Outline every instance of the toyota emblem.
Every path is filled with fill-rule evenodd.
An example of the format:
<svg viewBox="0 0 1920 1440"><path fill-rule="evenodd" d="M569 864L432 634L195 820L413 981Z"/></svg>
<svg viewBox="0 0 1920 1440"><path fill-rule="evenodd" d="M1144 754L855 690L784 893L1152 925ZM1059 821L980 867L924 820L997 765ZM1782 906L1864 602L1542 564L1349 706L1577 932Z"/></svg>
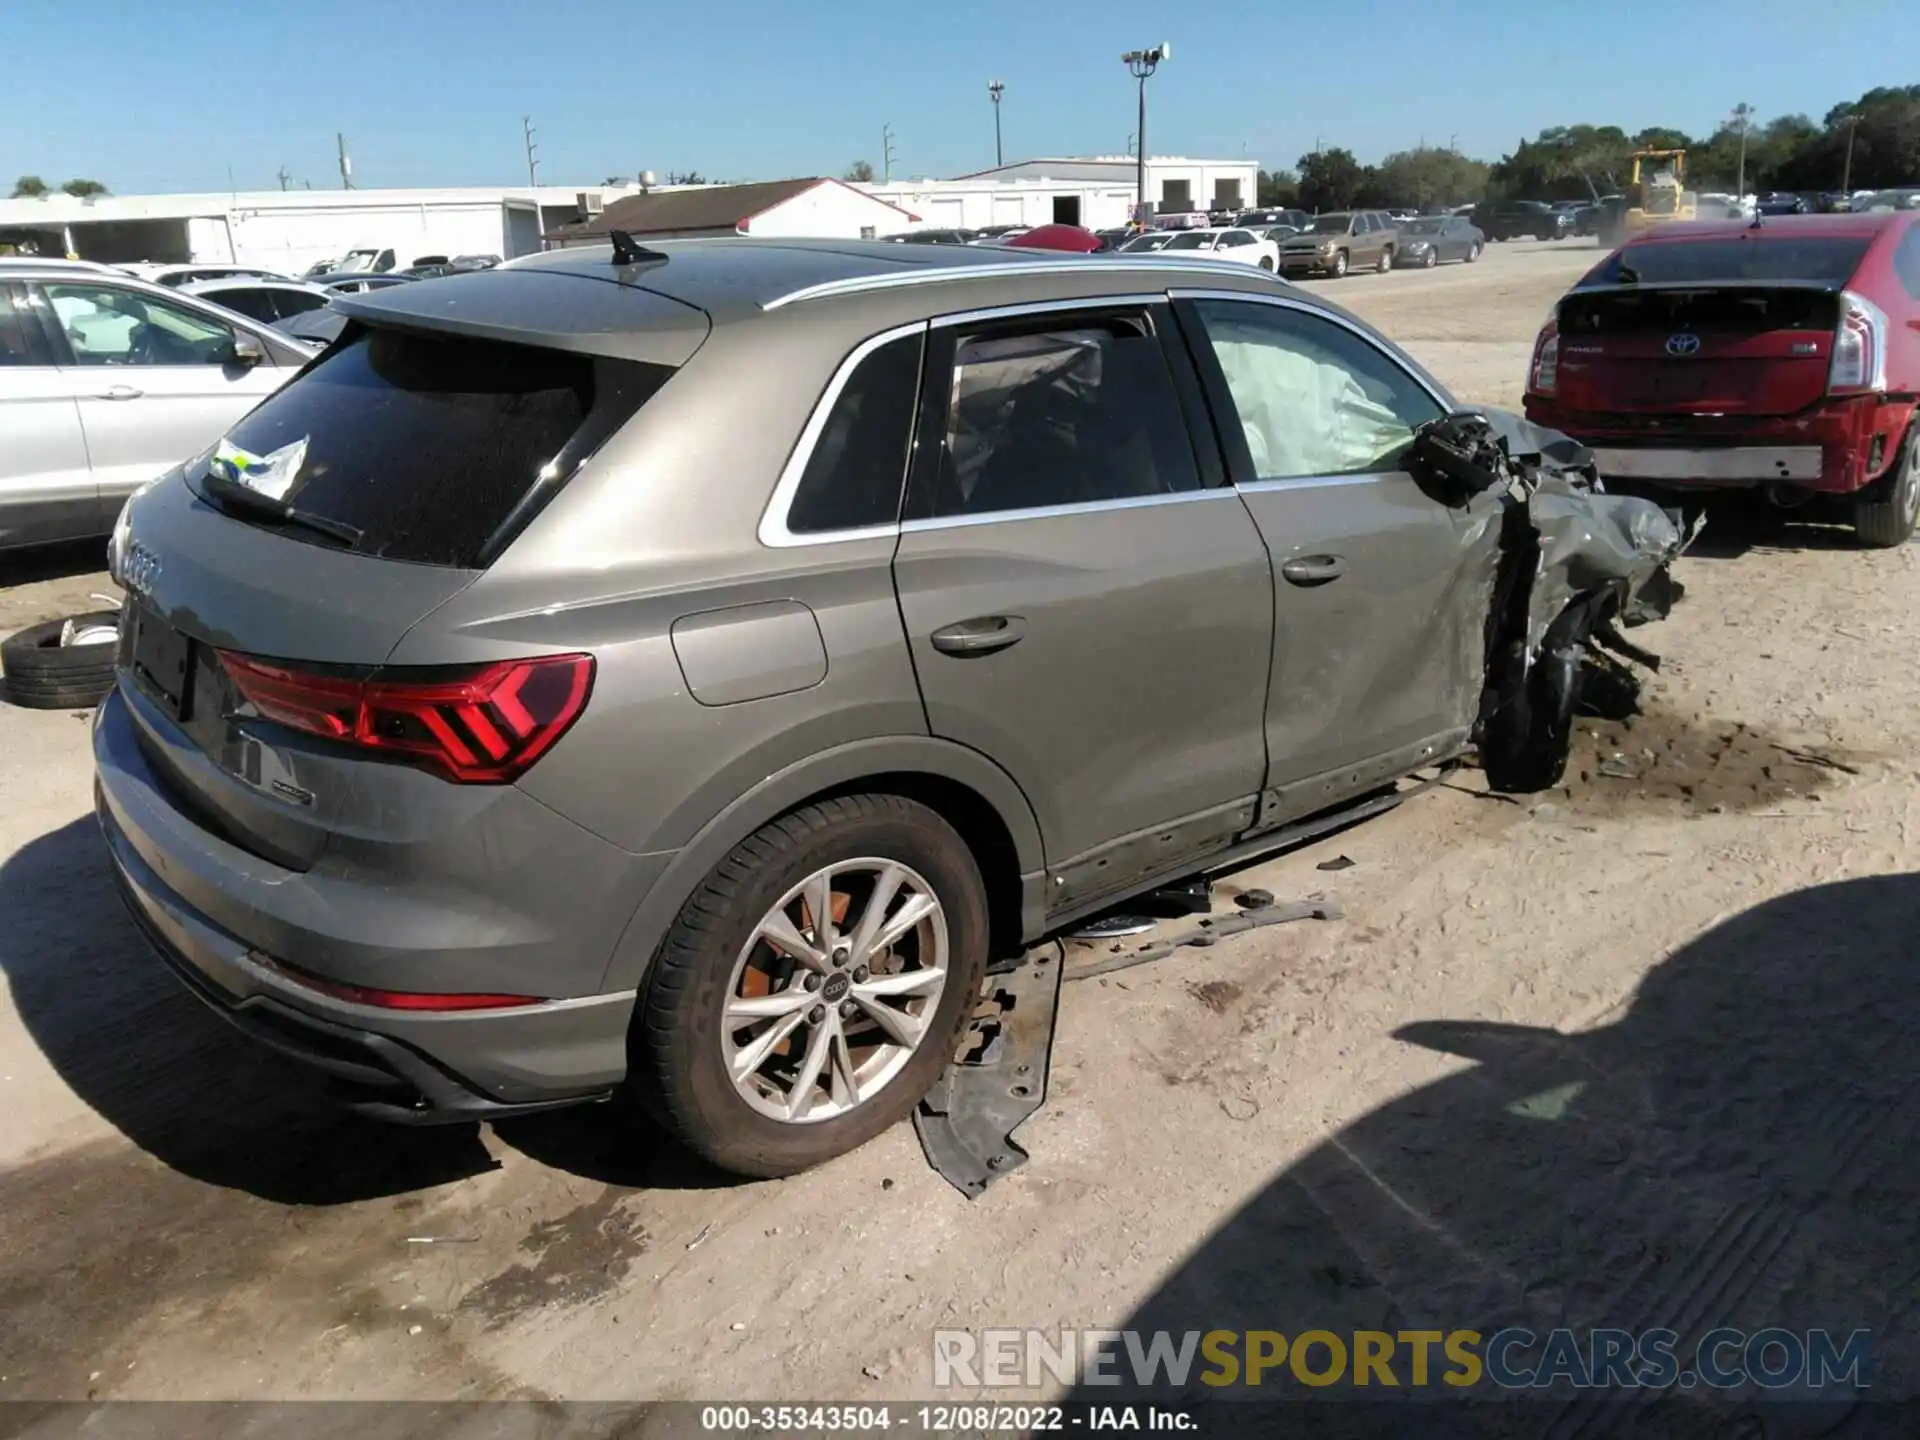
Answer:
<svg viewBox="0 0 1920 1440"><path fill-rule="evenodd" d="M1691 356L1698 353L1701 344L1700 337L1690 332L1679 332L1669 336L1665 344L1666 351L1670 356L1681 357Z"/></svg>

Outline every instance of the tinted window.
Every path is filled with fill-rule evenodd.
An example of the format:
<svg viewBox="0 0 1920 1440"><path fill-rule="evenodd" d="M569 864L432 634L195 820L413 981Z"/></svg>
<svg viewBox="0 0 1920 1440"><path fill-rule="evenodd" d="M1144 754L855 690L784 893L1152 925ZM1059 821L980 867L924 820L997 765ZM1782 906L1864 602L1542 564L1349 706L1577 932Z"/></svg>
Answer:
<svg viewBox="0 0 1920 1440"><path fill-rule="evenodd" d="M50 284L44 289L78 365L180 365L224 363L231 351L232 331L207 317L143 293L98 285Z"/></svg>
<svg viewBox="0 0 1920 1440"><path fill-rule="evenodd" d="M250 455L294 467L280 498L290 507L361 533L351 546L357 553L425 563L466 566L478 563L486 543L541 480L556 489L592 445L647 399L672 372L658 367L469 339L418 337L373 328L348 339L238 422L223 443ZM287 527L288 537L333 544L307 529Z"/></svg>
<svg viewBox="0 0 1920 1440"><path fill-rule="evenodd" d="M919 382L922 336L916 334L891 341L865 356L841 390L816 441L788 513L788 528L795 533L812 533L891 524L897 521Z"/></svg>
<svg viewBox="0 0 1920 1440"><path fill-rule="evenodd" d="M1140 317L1093 324L1076 319L1048 331L978 335L962 340L956 349L948 421L929 510L934 516L965 515L1152 496L1200 488L1200 480L1161 344Z"/></svg>
<svg viewBox="0 0 1920 1440"><path fill-rule="evenodd" d="M1219 241L1219 248L1236 248L1255 243L1254 236L1244 231L1235 230L1222 235Z"/></svg>
<svg viewBox="0 0 1920 1440"><path fill-rule="evenodd" d="M202 298L258 321L269 322L276 317L272 292L263 287L234 288L208 293Z"/></svg>
<svg viewBox="0 0 1920 1440"><path fill-rule="evenodd" d="M38 316L32 311L29 293L21 286L0 284L0 367L23 366L50 366L57 363Z"/></svg>
<svg viewBox="0 0 1920 1440"><path fill-rule="evenodd" d="M313 294L309 292L280 287L269 291L277 318L291 318L323 307L329 302L325 296Z"/></svg>
<svg viewBox="0 0 1920 1440"><path fill-rule="evenodd" d="M1649 243L1624 249L1601 263L1580 282L1580 287L1640 283L1709 283L1717 281L1797 281L1841 287L1853 276L1873 237L1800 235L1768 237L1762 230L1756 238L1720 238Z"/></svg>
<svg viewBox="0 0 1920 1440"><path fill-rule="evenodd" d="M1443 414L1442 408L1403 366L1361 336L1320 317L1286 308L1241 302L1201 301L1196 306L1240 422L1256 480L1380 472L1397 469L1416 427Z"/></svg>

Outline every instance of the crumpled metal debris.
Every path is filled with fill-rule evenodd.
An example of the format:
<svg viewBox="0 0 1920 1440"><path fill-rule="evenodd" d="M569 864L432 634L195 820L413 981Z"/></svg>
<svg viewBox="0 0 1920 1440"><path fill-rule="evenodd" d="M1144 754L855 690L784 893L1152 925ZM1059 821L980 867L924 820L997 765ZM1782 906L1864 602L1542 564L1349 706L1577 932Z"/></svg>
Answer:
<svg viewBox="0 0 1920 1440"><path fill-rule="evenodd" d="M1617 686L1626 661L1656 669L1659 657L1625 639L1618 631L1664 618L1683 592L1669 567L1695 536L1678 514L1640 497L1607 494L1586 446L1507 411L1455 412L1418 429L1408 465L1443 503L1479 512L1497 509L1486 641L1486 681L1475 731L1490 784L1497 790L1537 790L1557 783L1564 769L1585 664L1595 660Z"/></svg>

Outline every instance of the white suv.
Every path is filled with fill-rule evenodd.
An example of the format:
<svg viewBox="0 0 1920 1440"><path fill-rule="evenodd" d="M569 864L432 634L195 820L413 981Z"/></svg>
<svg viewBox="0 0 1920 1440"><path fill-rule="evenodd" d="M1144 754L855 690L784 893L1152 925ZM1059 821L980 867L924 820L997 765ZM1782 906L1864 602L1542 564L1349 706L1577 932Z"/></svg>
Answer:
<svg viewBox="0 0 1920 1440"><path fill-rule="evenodd" d="M0 550L107 534L125 498L143 483L212 444L243 414L291 377L312 353L268 328L188 296L108 270L70 262L10 260L0 266Z"/></svg>

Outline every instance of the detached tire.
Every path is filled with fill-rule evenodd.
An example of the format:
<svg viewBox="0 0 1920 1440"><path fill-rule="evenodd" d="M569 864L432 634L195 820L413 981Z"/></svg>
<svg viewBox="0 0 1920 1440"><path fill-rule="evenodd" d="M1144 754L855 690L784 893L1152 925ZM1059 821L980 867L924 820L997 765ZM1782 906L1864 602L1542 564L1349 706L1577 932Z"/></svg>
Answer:
<svg viewBox="0 0 1920 1440"><path fill-rule="evenodd" d="M27 709L82 709L96 706L113 688L117 645L106 643L61 647L60 640L65 618L29 626L0 644L0 687L7 701ZM70 617L79 625L118 625L118 611L100 611Z"/></svg>
<svg viewBox="0 0 1920 1440"><path fill-rule="evenodd" d="M1859 494L1853 505L1853 527L1861 544L1870 548L1892 548L1905 544L1913 536L1920 513L1920 431L1910 430L1903 443L1901 451L1889 473Z"/></svg>
<svg viewBox="0 0 1920 1440"><path fill-rule="evenodd" d="M679 1142L722 1169L758 1178L790 1175L849 1152L908 1116L952 1059L961 1029L977 1003L989 950L988 905L979 867L966 842L940 815L918 802L887 794L861 794L809 804L765 825L718 864L686 902L656 954L629 1036L629 1074L638 1099ZM881 888L876 866L908 874L880 912L897 921L922 892L936 903L938 921L924 920L885 947L858 950L866 903ZM899 986L877 1003L862 986L899 981L944 961L945 981L914 1015L918 1036L909 1048L871 1018L875 1003L911 1007L910 987ZM782 916L791 928L787 943L818 947L812 894L827 892L840 964L806 965L765 939L768 922ZM826 1060L805 1083L806 1101L795 1115L792 1102L813 1055L817 1029ZM777 1030L782 1038L750 1060L760 1040ZM817 893L808 883L836 866Z"/></svg>

